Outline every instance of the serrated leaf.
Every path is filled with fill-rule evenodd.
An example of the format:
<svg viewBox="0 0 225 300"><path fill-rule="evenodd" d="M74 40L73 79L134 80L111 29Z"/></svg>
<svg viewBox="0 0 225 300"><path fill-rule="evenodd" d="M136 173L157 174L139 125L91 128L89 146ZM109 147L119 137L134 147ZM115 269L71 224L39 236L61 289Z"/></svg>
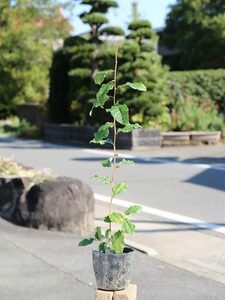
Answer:
<svg viewBox="0 0 225 300"><path fill-rule="evenodd" d="M99 241L101 241L104 237L101 232L101 227L96 227L94 233L95 238Z"/></svg>
<svg viewBox="0 0 225 300"><path fill-rule="evenodd" d="M111 182L111 178L107 176L102 176L96 175L93 177L100 181L103 185L110 184Z"/></svg>
<svg viewBox="0 0 225 300"><path fill-rule="evenodd" d="M142 209L142 207L138 205L135 205L130 207L125 211L125 215L128 215L136 213L140 213Z"/></svg>
<svg viewBox="0 0 225 300"><path fill-rule="evenodd" d="M142 127L137 123L134 124L128 124L124 126L126 127L120 128L118 129L118 133L120 132L127 133L131 132L133 129L137 129Z"/></svg>
<svg viewBox="0 0 225 300"><path fill-rule="evenodd" d="M107 248L107 246L105 242L101 243L99 245L99 251L105 253L105 252Z"/></svg>
<svg viewBox="0 0 225 300"><path fill-rule="evenodd" d="M111 223L111 220L108 214L107 216L103 218L103 221L106 223Z"/></svg>
<svg viewBox="0 0 225 300"><path fill-rule="evenodd" d="M116 232L113 237L111 242L110 249L114 251L115 251L116 254L120 254L123 253L125 245L124 242L124 233L120 230Z"/></svg>
<svg viewBox="0 0 225 300"><path fill-rule="evenodd" d="M112 128L113 127L113 123L109 122L107 122L98 129L97 132L94 133L94 138L91 142L91 143L102 144L106 144L104 143L109 142L112 140L108 139L105 139L108 137L109 133L109 128Z"/></svg>
<svg viewBox="0 0 225 300"><path fill-rule="evenodd" d="M111 221L111 222L122 225L124 220L124 215L120 213L114 212L110 215L109 216L109 217Z"/></svg>
<svg viewBox="0 0 225 300"><path fill-rule="evenodd" d="M112 189L113 196L119 195L120 194L126 191L128 187L126 183L120 183L115 185L114 185Z"/></svg>
<svg viewBox="0 0 225 300"><path fill-rule="evenodd" d="M95 107L99 107L104 108L104 106L105 102L109 99L108 92L114 88L114 80L111 81L105 84L102 84L102 85L96 95L96 100L93 105Z"/></svg>
<svg viewBox="0 0 225 300"><path fill-rule="evenodd" d="M135 226L130 220L126 219L125 218L123 224L122 229L123 229L125 233L129 234L133 234L135 231Z"/></svg>
<svg viewBox="0 0 225 300"><path fill-rule="evenodd" d="M86 238L82 240L79 244L79 246L86 246L92 244L94 240L94 238Z"/></svg>
<svg viewBox="0 0 225 300"><path fill-rule="evenodd" d="M145 84L141 82L137 82L131 83L132 82L129 82L125 83L125 85L131 87L133 89L145 92L146 90L147 92L147 89L145 85L143 85Z"/></svg>
<svg viewBox="0 0 225 300"><path fill-rule="evenodd" d="M133 160L121 159L123 160L119 162L119 165L123 165L126 164L124 165L134 166L134 164L135 164Z"/></svg>
<svg viewBox="0 0 225 300"><path fill-rule="evenodd" d="M126 104L123 104L119 105L114 105L109 109L107 109L107 112L111 112L109 113L113 116L112 117L116 119L116 121L123 125L125 125L129 124L129 110Z"/></svg>
<svg viewBox="0 0 225 300"><path fill-rule="evenodd" d="M111 70L107 70L105 71L101 71L96 73L95 78L95 84L101 85L105 78L108 73L111 73L115 71Z"/></svg>
<svg viewBox="0 0 225 300"><path fill-rule="evenodd" d="M113 158L109 158L105 160L102 160L101 162L102 166L108 168L110 168L112 165Z"/></svg>

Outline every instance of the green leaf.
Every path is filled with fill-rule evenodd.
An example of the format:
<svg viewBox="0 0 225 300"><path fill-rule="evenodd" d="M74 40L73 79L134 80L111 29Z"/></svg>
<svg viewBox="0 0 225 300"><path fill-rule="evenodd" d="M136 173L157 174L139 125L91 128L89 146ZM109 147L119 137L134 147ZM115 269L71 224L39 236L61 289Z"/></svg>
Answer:
<svg viewBox="0 0 225 300"><path fill-rule="evenodd" d="M103 221L106 223L111 223L111 220L108 214L107 216L103 218Z"/></svg>
<svg viewBox="0 0 225 300"><path fill-rule="evenodd" d="M125 218L123 224L122 229L123 229L125 233L129 234L133 234L135 231L135 225L129 220Z"/></svg>
<svg viewBox="0 0 225 300"><path fill-rule="evenodd" d="M122 225L124 220L124 215L120 213L114 212L110 215L109 216L109 217L111 221L111 222Z"/></svg>
<svg viewBox="0 0 225 300"><path fill-rule="evenodd" d="M125 125L129 124L129 110L126 104L119 105L117 104L118 105L113 105L111 108L106 110L108 113L109 111L112 116L112 117L116 119L116 121L123 125Z"/></svg>
<svg viewBox="0 0 225 300"><path fill-rule="evenodd" d="M138 205L135 205L130 207L125 211L125 215L128 215L136 213L140 213L142 209L142 207Z"/></svg>
<svg viewBox="0 0 225 300"><path fill-rule="evenodd" d="M100 181L103 185L110 184L111 182L111 178L107 176L102 176L96 175L93 177Z"/></svg>
<svg viewBox="0 0 225 300"><path fill-rule="evenodd" d="M107 70L105 71L101 71L96 73L95 78L95 84L101 85L105 78L108 73L111 73L115 71L111 70Z"/></svg>
<svg viewBox="0 0 225 300"><path fill-rule="evenodd" d="M110 249L114 251L115 251L116 254L120 254L123 253L125 245L124 242L124 233L120 230L116 232L113 237L111 242Z"/></svg>
<svg viewBox="0 0 225 300"><path fill-rule="evenodd" d="M135 166L133 165L135 164L133 160L121 159L123 160L119 162L119 165L123 165L123 164L131 166Z"/></svg>
<svg viewBox="0 0 225 300"><path fill-rule="evenodd" d="M107 248L107 246L105 242L101 243L99 245L99 251L105 253L105 252Z"/></svg>
<svg viewBox="0 0 225 300"><path fill-rule="evenodd" d="M108 168L112 166L112 164L113 158L108 158L108 159L101 161L102 166Z"/></svg>
<svg viewBox="0 0 225 300"><path fill-rule="evenodd" d="M94 233L95 238L99 241L101 241L104 237L101 232L101 227L96 227Z"/></svg>
<svg viewBox="0 0 225 300"><path fill-rule="evenodd" d="M111 235L110 234L110 229L107 229L105 232L105 237L108 239L110 239Z"/></svg>
<svg viewBox="0 0 225 300"><path fill-rule="evenodd" d="M102 85L99 90L97 94L96 95L96 100L93 105L95 107L99 107L104 108L104 106L105 102L109 99L108 92L114 88L114 80L111 81L105 84L102 84Z"/></svg>
<svg viewBox="0 0 225 300"><path fill-rule="evenodd" d="M113 127L113 123L109 122L106 123L100 127L96 133L94 133L94 138L91 142L91 143L102 144L106 143L107 142L112 141L108 139L105 139L108 137L109 133L109 128L112 128Z"/></svg>
<svg viewBox="0 0 225 300"><path fill-rule="evenodd" d="M141 128L141 126L137 123L133 124L128 124L124 126L126 127L120 128L118 129L118 133L121 132L128 133L132 131L134 129Z"/></svg>
<svg viewBox="0 0 225 300"><path fill-rule="evenodd" d="M130 83L132 82L128 82L124 85L131 87L133 89L141 91L145 91L143 92L147 91L146 87L142 82L138 82Z"/></svg>
<svg viewBox="0 0 225 300"><path fill-rule="evenodd" d="M126 191L128 187L126 183L120 183L115 185L114 185L112 189L113 196L119 195L120 194Z"/></svg>
<svg viewBox="0 0 225 300"><path fill-rule="evenodd" d="M80 246L86 246L92 244L94 240L94 238L86 238L80 242L79 245Z"/></svg>

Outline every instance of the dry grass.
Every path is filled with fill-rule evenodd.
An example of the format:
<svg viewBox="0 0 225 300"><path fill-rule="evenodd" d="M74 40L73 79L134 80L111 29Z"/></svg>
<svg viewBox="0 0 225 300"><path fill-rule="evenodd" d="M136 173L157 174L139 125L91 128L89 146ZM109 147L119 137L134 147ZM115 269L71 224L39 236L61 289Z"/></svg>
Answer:
<svg viewBox="0 0 225 300"><path fill-rule="evenodd" d="M0 176L11 176L28 177L32 181L35 183L39 183L45 180L49 179L53 179L53 175L49 169L40 170L28 168L26 168L19 164L14 160L11 158L5 157L1 157L0 155Z"/></svg>

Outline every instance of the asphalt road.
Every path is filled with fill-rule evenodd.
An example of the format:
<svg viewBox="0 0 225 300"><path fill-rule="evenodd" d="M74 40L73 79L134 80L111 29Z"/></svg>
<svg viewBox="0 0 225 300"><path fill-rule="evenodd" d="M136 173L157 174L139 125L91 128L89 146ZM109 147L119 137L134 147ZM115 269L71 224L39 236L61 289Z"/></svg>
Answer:
<svg viewBox="0 0 225 300"><path fill-rule="evenodd" d="M120 196L122 199L141 204L168 212L172 212L184 216L199 219L211 223L215 223L225 225L225 145L221 146L211 146L187 147L155 149L143 151L121 151L122 155L131 155L135 156L136 165L133 167L125 166L118 171L118 181L126 181L129 187L128 191ZM103 195L109 195L109 190L91 177L96 174L101 175L110 175L109 170L104 169L100 166L99 161L107 157L107 151L100 150L68 147L44 143L37 141L28 141L0 138L0 155L4 155L11 156L25 165L38 168L48 168L52 169L54 173L59 175L76 177L86 182L93 188L94 192Z"/></svg>
<svg viewBox="0 0 225 300"><path fill-rule="evenodd" d="M225 177L225 145L217 146L178 147L155 149L140 151L120 151L120 157L133 158L137 164L133 167L125 166L118 171L118 181L127 181L129 186L128 191L118 197L124 201L116 203L127 205L128 201L142 204L145 208L145 213L135 218L137 233L135 237L131 237L131 242L146 247L153 257L137 253L137 262L132 281L138 284L139 294L138 300L172 300L204 300L225 299ZM73 254L66 255L72 248L72 243L62 249L59 245L66 240L70 244L72 236L47 233L37 233L37 239L32 239L34 231L23 233L23 229L8 228L6 224L0 227L0 261L1 265L0 274L0 297L2 290L6 293L2 300L14 299L19 290L18 299L30 300L32 296L26 297L26 283L30 288L38 282L34 290L35 295L32 299L68 299L86 300L94 295L94 288L88 285L89 281L93 283L93 274L90 270L90 254L87 249L82 256L79 249L75 250L75 263L70 264L73 258ZM100 222L100 216L105 213L107 198L109 191L93 179L93 175L110 175L110 170L103 169L98 162L107 157L109 151L94 149L77 148L51 144L43 142L0 137L0 156L11 156L24 165L37 168L50 168L56 175L76 177L88 183L101 201L96 201L96 223ZM43 274L49 271L49 263L58 273L49 277L50 287ZM19 268L22 273L23 285L19 288L18 273ZM32 273L33 266L37 266L38 276ZM60 251L62 265L58 266L59 262L57 251ZM198 222L208 225L204 228L198 228ZM78 276L78 282L74 281L72 272ZM46 264L46 266L37 263L36 258ZM71 282L67 282L66 277L69 273ZM34 256L34 261L29 261L29 256ZM65 292L65 287L71 288L70 292ZM11 260L10 253L17 258ZM72 298L76 290L76 295L80 298ZM15 284L15 289L9 288ZM188 222L183 225L182 220ZM118 210L123 208L117 205ZM80 284L79 277L83 278ZM3 234L6 227L6 235Z"/></svg>

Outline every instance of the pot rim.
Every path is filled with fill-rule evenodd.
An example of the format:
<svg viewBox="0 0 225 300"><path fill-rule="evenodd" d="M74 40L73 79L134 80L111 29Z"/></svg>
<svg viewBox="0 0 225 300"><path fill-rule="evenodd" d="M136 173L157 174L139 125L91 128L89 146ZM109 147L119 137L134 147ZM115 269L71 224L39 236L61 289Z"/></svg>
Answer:
<svg viewBox="0 0 225 300"><path fill-rule="evenodd" d="M129 255L133 253L134 253L135 250L133 248L129 247L125 247L124 249L128 249L130 251L123 253L118 254L116 253L110 253L112 252L107 253L101 252L98 250L92 250L93 255L94 253L98 253L102 255L115 255L117 257L125 257L123 256Z"/></svg>

